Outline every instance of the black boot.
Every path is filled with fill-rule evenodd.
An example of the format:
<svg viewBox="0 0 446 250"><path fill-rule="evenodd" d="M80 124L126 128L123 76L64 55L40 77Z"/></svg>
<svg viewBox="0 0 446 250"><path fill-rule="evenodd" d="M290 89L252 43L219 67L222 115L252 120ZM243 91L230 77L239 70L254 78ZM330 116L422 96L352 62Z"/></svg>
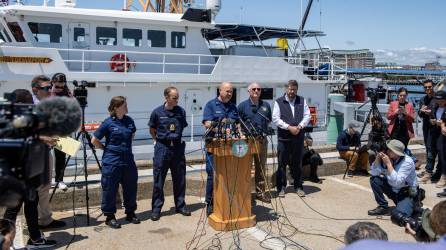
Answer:
<svg viewBox="0 0 446 250"><path fill-rule="evenodd" d="M315 166L310 166L310 175L309 179L311 182L318 183L322 183L322 180L318 178L317 173L317 165Z"/></svg>
<svg viewBox="0 0 446 250"><path fill-rule="evenodd" d="M140 220L137 217L135 213L130 213L126 215L126 220L131 223L134 224L140 224Z"/></svg>
<svg viewBox="0 0 446 250"><path fill-rule="evenodd" d="M107 225L114 229L118 229L122 227L121 226L119 222L118 223L113 213L113 215L112 215L107 215L105 223Z"/></svg>

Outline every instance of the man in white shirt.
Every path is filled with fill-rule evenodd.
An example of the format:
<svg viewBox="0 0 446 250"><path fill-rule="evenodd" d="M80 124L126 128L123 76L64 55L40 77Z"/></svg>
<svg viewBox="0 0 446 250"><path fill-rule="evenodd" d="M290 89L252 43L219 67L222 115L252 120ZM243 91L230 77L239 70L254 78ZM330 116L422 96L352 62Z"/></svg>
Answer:
<svg viewBox="0 0 446 250"><path fill-rule="evenodd" d="M305 99L302 97L297 95L298 85L297 80L289 80L286 86L286 94L276 100L273 110L272 118L273 122L278 128L278 144L277 148L278 154L278 164L279 166L276 175L276 187L280 197L284 197L287 182L286 177L286 165L289 165L294 181L294 191L301 197L305 196L305 193L303 189L303 183L301 174L303 150L304 148L304 133L303 128L306 127L310 120L310 111Z"/></svg>

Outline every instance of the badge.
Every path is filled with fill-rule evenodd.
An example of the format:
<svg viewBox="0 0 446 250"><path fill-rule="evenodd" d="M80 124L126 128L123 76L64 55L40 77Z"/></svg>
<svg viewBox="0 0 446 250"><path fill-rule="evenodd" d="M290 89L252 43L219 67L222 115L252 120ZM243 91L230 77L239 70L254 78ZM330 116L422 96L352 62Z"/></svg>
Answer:
<svg viewBox="0 0 446 250"><path fill-rule="evenodd" d="M170 124L169 127L170 132L171 131L175 131L176 129L176 128L175 124Z"/></svg>
<svg viewBox="0 0 446 250"><path fill-rule="evenodd" d="M248 152L248 145L245 141L241 140L240 141L236 141L236 142L232 144L232 154L237 157L240 158L244 157Z"/></svg>

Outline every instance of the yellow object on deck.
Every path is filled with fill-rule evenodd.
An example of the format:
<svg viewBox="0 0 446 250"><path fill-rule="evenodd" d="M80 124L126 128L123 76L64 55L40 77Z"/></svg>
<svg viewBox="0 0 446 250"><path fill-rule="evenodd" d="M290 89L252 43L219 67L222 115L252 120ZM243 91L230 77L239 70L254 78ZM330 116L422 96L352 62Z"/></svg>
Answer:
<svg viewBox="0 0 446 250"><path fill-rule="evenodd" d="M283 50L287 50L289 48L287 39L283 38L279 38L278 40L277 38L276 44L279 48L279 49Z"/></svg>

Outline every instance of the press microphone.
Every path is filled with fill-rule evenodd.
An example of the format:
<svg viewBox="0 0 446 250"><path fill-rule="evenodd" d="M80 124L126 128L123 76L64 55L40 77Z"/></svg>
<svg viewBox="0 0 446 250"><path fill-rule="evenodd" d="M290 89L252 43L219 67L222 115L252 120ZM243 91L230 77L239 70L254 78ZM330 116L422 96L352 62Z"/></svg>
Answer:
<svg viewBox="0 0 446 250"><path fill-rule="evenodd" d="M240 122L246 131L249 136L254 136L251 131L250 131L248 127L243 120L244 119L240 119Z"/></svg>
<svg viewBox="0 0 446 250"><path fill-rule="evenodd" d="M40 102L36 107L36 114L38 118L38 130L41 135L56 136L66 136L78 130L81 122L81 109L79 104L76 99L72 98L62 97L51 97Z"/></svg>
<svg viewBox="0 0 446 250"><path fill-rule="evenodd" d="M203 136L203 137L207 137L210 132L218 125L218 122L216 121L211 121L210 127L206 130Z"/></svg>
<svg viewBox="0 0 446 250"><path fill-rule="evenodd" d="M261 135L257 130L250 120L251 119L247 119L247 121L250 125L255 134L255 136L257 136Z"/></svg>
<svg viewBox="0 0 446 250"><path fill-rule="evenodd" d="M78 130L81 120L81 112L80 107L76 99L64 97L52 97L42 101L38 104L37 104L32 112L26 114L22 114L12 120L11 124L12 126L8 129L13 135L15 129L30 129L42 135L53 136L66 136Z"/></svg>

